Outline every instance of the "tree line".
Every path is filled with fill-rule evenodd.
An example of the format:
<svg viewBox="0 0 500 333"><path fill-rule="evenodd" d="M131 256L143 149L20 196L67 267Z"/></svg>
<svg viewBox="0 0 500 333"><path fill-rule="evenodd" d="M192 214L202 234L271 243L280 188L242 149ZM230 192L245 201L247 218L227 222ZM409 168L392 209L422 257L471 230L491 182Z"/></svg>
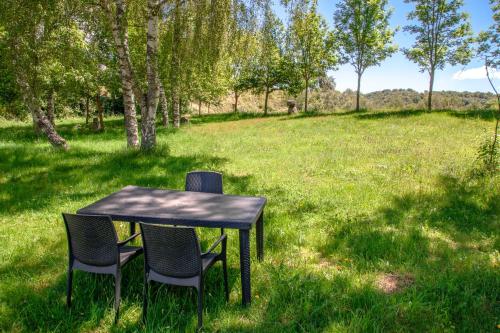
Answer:
<svg viewBox="0 0 500 333"><path fill-rule="evenodd" d="M163 126L179 127L181 115L192 102L200 106L214 104L229 93L234 96L233 110L238 112L238 100L242 93L250 91L264 95L264 113L268 113L268 98L275 90L282 90L292 97L304 93L303 110L309 111L309 89L328 81L328 72L343 64L351 64L357 76L356 110L360 109L360 89L364 72L370 67L378 65L399 50L393 39L399 27L391 27L389 21L393 12L386 0L341 0L336 4L333 27L329 28L324 17L318 11L317 0L282 0L278 3L285 11L279 15L274 11L277 4L270 0L5 0L0 3L0 103L16 103L29 111L36 131L45 134L53 146L68 149L68 143L55 131L54 103L80 107L89 115L89 105L93 104L99 115L99 129L104 129L102 95L118 97L122 102L128 148L152 149L156 144L156 128L159 117ZM468 16L462 9L463 0L404 0L414 7L408 15L409 24L402 28L416 38L412 47L400 50L423 71L429 74L427 109L431 109L435 73L449 64L467 64L474 55L474 40ZM481 35L481 55L487 54L487 66L498 67L498 6L492 2L496 26Z"/></svg>

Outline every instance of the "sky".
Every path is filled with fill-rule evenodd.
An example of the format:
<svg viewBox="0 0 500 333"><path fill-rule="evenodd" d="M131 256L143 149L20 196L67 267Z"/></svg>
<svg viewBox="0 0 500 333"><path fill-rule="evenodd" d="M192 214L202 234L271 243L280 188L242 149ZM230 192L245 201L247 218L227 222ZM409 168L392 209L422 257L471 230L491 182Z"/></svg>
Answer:
<svg viewBox="0 0 500 333"><path fill-rule="evenodd" d="M400 51L385 61L379 66L368 68L364 73L361 84L361 92L366 93L386 89L410 88L422 92L428 89L429 77L427 73L420 73L416 64L408 60ZM475 91L489 92L493 91L486 78L483 65L479 59L473 59L467 66L446 66L444 70L436 72L434 90ZM393 28L399 26L399 30L395 36L395 43L399 48L410 47L415 40L412 35L403 31L402 27L407 24L406 15L413 9L413 4L407 4L402 0L389 0L389 4L394 10L390 23ZM493 24L492 13L488 0L464 0L463 10L469 14L472 27L474 34L487 29ZM343 91L349 88L356 91L356 74L350 65L341 65L337 71L332 71L328 74L335 78L337 89ZM319 11L331 27L333 24L333 14L337 0L318 0ZM495 72L495 86L500 86L500 72Z"/></svg>

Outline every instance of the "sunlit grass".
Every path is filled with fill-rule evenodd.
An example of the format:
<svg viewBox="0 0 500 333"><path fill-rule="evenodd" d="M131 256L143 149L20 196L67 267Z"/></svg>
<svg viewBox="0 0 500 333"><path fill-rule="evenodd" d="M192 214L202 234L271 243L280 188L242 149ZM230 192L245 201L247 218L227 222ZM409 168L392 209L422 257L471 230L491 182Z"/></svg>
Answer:
<svg viewBox="0 0 500 333"><path fill-rule="evenodd" d="M478 145L492 127L492 118L480 113L437 112L406 112L353 113L289 117L282 115L262 118L251 115L216 115L193 119L192 124L179 130L159 129L159 149L149 154L126 150L122 118L109 119L106 133L92 133L79 127L80 120L67 120L58 127L71 144L70 152L53 151L44 140L36 140L28 124L0 122L0 329L7 331L173 331L193 331L196 325L196 293L183 288L155 287L146 328L140 321L142 298L142 258L124 270L122 313L119 324L113 325L113 283L111 278L83 273L75 275L73 309L67 310L64 305L66 266L66 239L60 212L72 212L128 184L176 189L183 189L185 173L197 168L223 171L225 193L267 196L269 202L265 212L265 261L259 264L252 255L252 306L246 310L241 307L237 232L229 230L230 303L225 304L220 267L208 275L205 303L205 330L270 332L299 331L495 331L500 317L500 217L500 177L474 178L470 175ZM388 274L407 277L412 282L393 293L387 293L377 287L377 280ZM205 244L217 231L200 230ZM122 236L127 233L127 225L117 225Z"/></svg>

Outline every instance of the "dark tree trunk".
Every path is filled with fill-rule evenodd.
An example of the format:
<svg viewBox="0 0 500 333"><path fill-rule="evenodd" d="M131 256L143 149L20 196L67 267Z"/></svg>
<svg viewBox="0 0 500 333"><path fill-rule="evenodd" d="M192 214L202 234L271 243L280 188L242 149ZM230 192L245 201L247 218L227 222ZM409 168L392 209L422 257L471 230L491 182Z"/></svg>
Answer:
<svg viewBox="0 0 500 333"><path fill-rule="evenodd" d="M305 88L305 95L304 112L308 113L308 99L309 83L309 79L307 76L305 82L306 83Z"/></svg>
<svg viewBox="0 0 500 333"><path fill-rule="evenodd" d="M431 70L430 75L429 87L428 96L427 106L427 110L430 111L432 110L432 99L433 91L434 77L435 73L434 70Z"/></svg>
<svg viewBox="0 0 500 333"><path fill-rule="evenodd" d="M362 74L360 73L358 73L357 84L357 88L356 105L356 111L359 112L360 110L360 90L361 78Z"/></svg>
<svg viewBox="0 0 500 333"><path fill-rule="evenodd" d="M268 113L268 103L269 93L269 89L266 85L265 96L264 111L264 115L267 115Z"/></svg>
<svg viewBox="0 0 500 333"><path fill-rule="evenodd" d="M202 103L201 99L199 99L198 104L198 113L200 117L201 115Z"/></svg>
<svg viewBox="0 0 500 333"><path fill-rule="evenodd" d="M86 123L87 126L89 123L90 112L89 111L89 98L87 95L85 105Z"/></svg>
<svg viewBox="0 0 500 333"><path fill-rule="evenodd" d="M169 121L168 108L168 104L164 88L162 84L160 84L160 107L162 115L162 123L163 127L168 127Z"/></svg>
<svg viewBox="0 0 500 333"><path fill-rule="evenodd" d="M238 104L239 94L237 90L235 90L234 93L235 102L234 105L234 112L238 112Z"/></svg>
<svg viewBox="0 0 500 333"><path fill-rule="evenodd" d="M103 116L104 110L101 102L101 98L99 92L96 96L95 101L96 99L96 107L98 112L99 126L98 130L100 131L104 131L105 129L104 125Z"/></svg>
<svg viewBox="0 0 500 333"><path fill-rule="evenodd" d="M47 106L46 111L47 117L52 126L55 127L55 114L54 110L55 100L55 96L53 91L49 91L47 99Z"/></svg>

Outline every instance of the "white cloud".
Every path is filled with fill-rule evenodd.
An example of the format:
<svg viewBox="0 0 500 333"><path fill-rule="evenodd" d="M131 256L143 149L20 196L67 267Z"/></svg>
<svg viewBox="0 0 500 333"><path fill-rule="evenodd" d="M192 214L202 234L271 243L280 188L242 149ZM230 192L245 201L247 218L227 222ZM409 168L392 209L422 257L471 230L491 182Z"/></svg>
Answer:
<svg viewBox="0 0 500 333"><path fill-rule="evenodd" d="M452 78L455 80L469 80L486 79L486 71L484 66L481 67L473 68L472 68L460 71L454 73ZM496 79L500 79L500 71L495 69L496 68L489 68L490 76L492 78Z"/></svg>

